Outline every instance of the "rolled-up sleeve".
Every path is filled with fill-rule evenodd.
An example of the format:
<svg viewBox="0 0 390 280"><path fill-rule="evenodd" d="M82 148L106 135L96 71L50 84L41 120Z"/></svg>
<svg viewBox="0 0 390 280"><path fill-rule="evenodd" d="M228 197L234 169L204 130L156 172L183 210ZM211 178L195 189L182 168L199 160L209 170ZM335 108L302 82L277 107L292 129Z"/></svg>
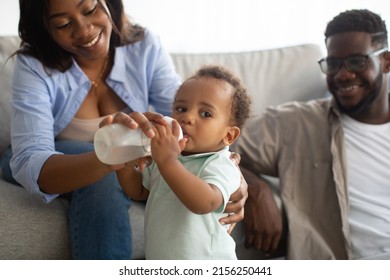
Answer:
<svg viewBox="0 0 390 280"><path fill-rule="evenodd" d="M18 56L16 60L13 84L13 93L11 101L11 142L13 154L10 165L14 178L30 193L39 195L45 202L49 202L58 196L42 193L37 183L42 166L49 157L54 154L58 154L54 148L54 141L53 124L54 120L52 112L52 100L48 86L41 74L45 71L38 71L42 66L33 59L22 56Z"/></svg>

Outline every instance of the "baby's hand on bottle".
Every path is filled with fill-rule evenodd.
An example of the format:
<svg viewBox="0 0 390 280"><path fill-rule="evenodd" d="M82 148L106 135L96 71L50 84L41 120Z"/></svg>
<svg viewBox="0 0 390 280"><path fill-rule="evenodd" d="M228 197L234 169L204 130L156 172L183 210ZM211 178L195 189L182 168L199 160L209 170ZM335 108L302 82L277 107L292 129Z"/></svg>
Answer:
<svg viewBox="0 0 390 280"><path fill-rule="evenodd" d="M178 158L178 157L185 145L185 141L178 141L178 135L176 124L178 127L178 123L174 120L172 128L168 123L164 124L154 124L154 129L155 135L151 142L151 149L153 158L157 163L162 162L162 163L171 158Z"/></svg>

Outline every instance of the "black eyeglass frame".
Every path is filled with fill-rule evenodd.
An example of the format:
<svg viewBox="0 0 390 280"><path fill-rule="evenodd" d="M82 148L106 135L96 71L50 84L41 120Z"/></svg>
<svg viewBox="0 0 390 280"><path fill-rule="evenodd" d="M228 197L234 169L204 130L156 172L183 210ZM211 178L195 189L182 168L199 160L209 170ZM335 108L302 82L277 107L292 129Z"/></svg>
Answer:
<svg viewBox="0 0 390 280"><path fill-rule="evenodd" d="M357 73L362 72L366 70L368 66L368 60L369 58L374 56L378 56L388 51L387 47L378 50L366 55L359 54L357 55L352 55L342 58L330 57L326 57L319 60L318 63L322 72L327 75L331 75L336 73L340 70L341 66L343 66L350 72ZM351 63L350 61L355 59L358 58L362 58L366 59L361 61L362 62L364 61L364 67L362 67L358 69L353 69L353 65L351 68ZM332 59L338 63L337 67L334 67L330 72L326 61Z"/></svg>

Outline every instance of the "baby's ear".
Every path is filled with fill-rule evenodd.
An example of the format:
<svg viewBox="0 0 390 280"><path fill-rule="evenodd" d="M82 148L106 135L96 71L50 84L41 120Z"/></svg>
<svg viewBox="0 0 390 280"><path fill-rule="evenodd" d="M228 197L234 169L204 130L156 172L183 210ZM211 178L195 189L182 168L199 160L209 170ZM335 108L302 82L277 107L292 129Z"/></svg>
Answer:
<svg viewBox="0 0 390 280"><path fill-rule="evenodd" d="M235 142L235 140L239 137L240 133L240 128L236 126L231 126L227 128L227 130L226 134L224 138L224 142L226 146L229 146Z"/></svg>

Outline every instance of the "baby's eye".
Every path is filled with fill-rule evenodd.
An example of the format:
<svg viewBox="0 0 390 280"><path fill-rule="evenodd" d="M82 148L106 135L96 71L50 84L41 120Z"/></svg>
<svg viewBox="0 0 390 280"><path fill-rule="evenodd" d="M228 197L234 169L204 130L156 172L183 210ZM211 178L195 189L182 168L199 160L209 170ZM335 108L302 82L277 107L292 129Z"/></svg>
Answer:
<svg viewBox="0 0 390 280"><path fill-rule="evenodd" d="M208 118L212 117L212 114L210 112L204 111L206 112L202 112L200 113L202 117Z"/></svg>
<svg viewBox="0 0 390 280"><path fill-rule="evenodd" d="M176 107L176 111L178 112L182 112L180 113L185 112L186 112L186 108L182 107Z"/></svg>

